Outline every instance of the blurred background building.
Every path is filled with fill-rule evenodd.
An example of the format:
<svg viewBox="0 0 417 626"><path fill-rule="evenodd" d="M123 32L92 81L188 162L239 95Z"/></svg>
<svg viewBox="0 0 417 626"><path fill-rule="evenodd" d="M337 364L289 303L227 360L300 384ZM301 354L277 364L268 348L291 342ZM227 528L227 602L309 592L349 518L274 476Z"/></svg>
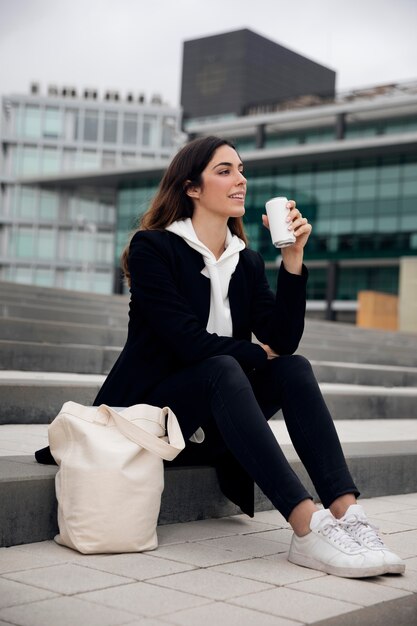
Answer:
<svg viewBox="0 0 417 626"><path fill-rule="evenodd" d="M20 184L24 179L55 176L68 176L75 172L113 172L119 169L136 168L148 163L166 164L179 145L181 117L180 108L165 105L160 96L153 96L148 103L143 94L129 94L124 98L117 92L106 92L100 100L97 90L87 89L80 93L73 87L49 86L46 94L41 94L39 84L31 84L30 94L3 96L1 109L0 214L0 279L19 282L107 293L113 291L116 211L115 190L106 186L92 186L67 189L61 186L52 190Z"/></svg>
<svg viewBox="0 0 417 626"><path fill-rule="evenodd" d="M280 194L295 199L314 227L305 255L309 269L308 306L309 314L334 319L354 320L359 290L369 289L395 294L399 291L401 266L417 255L417 82L381 85L346 93L334 93L336 73L245 29L184 43L181 107L184 111L184 126L189 138L213 134L232 140L243 157L248 183L245 222L251 246L262 254L272 283L279 259L260 217L267 199ZM110 272L114 271L116 292L123 288L118 275L118 257L139 214L146 210L171 155L177 150L181 137L179 131L180 109L168 109L156 103L149 109L143 103L83 100L59 98L60 105L52 107L44 97L35 114L28 99L3 99L3 202L1 212L2 263L1 278L39 282L40 270L53 272L55 285L93 290L97 272L106 272L100 291L111 290ZM91 280L64 280L62 263L75 263L74 251L92 268ZM117 127L117 140L109 147L108 135ZM31 128L36 137L20 137ZM110 124L111 115L118 116L116 126ZM83 274L80 265L69 270ZM80 106L79 117L70 111ZM50 221L46 225L43 221L46 212ZM52 131L60 136L44 137ZM104 254L106 266L99 265Z"/></svg>
<svg viewBox="0 0 417 626"><path fill-rule="evenodd" d="M228 118L247 115L258 111L259 107L274 106L281 102L308 94L320 98L333 98L335 93L335 72L292 51L248 29L242 29L236 31L184 42L183 57L181 101L185 123L190 119L202 121Z"/></svg>

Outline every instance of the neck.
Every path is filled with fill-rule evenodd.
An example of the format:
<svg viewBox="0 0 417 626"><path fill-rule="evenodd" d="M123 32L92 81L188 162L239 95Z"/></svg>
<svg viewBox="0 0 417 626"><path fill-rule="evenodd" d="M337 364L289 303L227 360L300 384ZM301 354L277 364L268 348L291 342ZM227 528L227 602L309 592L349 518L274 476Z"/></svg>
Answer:
<svg viewBox="0 0 417 626"><path fill-rule="evenodd" d="M205 216L204 220L200 218L195 210L192 219L192 224L195 232L198 238L214 255L218 260L225 250L225 248L227 233L227 220L222 218L219 220L215 219L209 220Z"/></svg>

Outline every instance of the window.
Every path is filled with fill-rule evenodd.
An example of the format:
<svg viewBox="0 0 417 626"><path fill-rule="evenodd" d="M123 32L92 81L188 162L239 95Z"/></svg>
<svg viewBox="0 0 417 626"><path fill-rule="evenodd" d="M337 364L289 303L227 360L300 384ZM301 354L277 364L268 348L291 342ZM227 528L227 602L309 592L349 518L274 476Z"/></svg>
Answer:
<svg viewBox="0 0 417 626"><path fill-rule="evenodd" d="M111 273L95 272L93 280L92 291L95 293L99 293L110 294L112 291L113 276Z"/></svg>
<svg viewBox="0 0 417 626"><path fill-rule="evenodd" d="M41 269L39 268L35 270L34 281L35 285L46 286L54 286L54 274L53 270L49 269Z"/></svg>
<svg viewBox="0 0 417 626"><path fill-rule="evenodd" d="M117 113L111 112L105 112L104 121L103 141L106 143L117 143Z"/></svg>
<svg viewBox="0 0 417 626"><path fill-rule="evenodd" d="M130 145L136 145L137 141L137 117L135 114L125 113L123 119L123 143Z"/></svg>
<svg viewBox="0 0 417 626"><path fill-rule="evenodd" d="M58 108L52 107L46 107L44 117L44 129L43 133L44 137L49 138L59 138L62 134L62 117L61 113Z"/></svg>
<svg viewBox="0 0 417 626"><path fill-rule="evenodd" d="M79 162L82 170L92 170L100 168L100 157L98 153L94 151L84 150L80 156L79 154L80 160Z"/></svg>
<svg viewBox="0 0 417 626"><path fill-rule="evenodd" d="M400 184L398 180L391 180L393 181L386 180L383 176L384 179L380 181L379 188L379 198L398 198L400 191Z"/></svg>
<svg viewBox="0 0 417 626"><path fill-rule="evenodd" d="M75 169L76 157L76 153L75 149L64 148L63 155L63 167L64 171L70 171Z"/></svg>
<svg viewBox="0 0 417 626"><path fill-rule="evenodd" d="M34 189L22 187L20 190L20 201L17 205L19 217L23 218L27 218L31 220L36 219L37 215L37 193Z"/></svg>
<svg viewBox="0 0 417 626"><path fill-rule="evenodd" d="M80 127L79 112L74 109L66 109L65 112L64 122L65 134L65 138L68 140L74 140L78 139L79 125Z"/></svg>
<svg viewBox="0 0 417 626"><path fill-rule="evenodd" d="M23 284L28 284L32 283L32 272L31 268L27 267L20 267L15 269L14 274L14 282L20 283Z"/></svg>
<svg viewBox="0 0 417 626"><path fill-rule="evenodd" d="M13 104L11 111L11 115L10 128L11 134L19 136L22 135L23 123L23 105Z"/></svg>
<svg viewBox="0 0 417 626"><path fill-rule="evenodd" d="M42 157L42 173L57 173L60 169L59 154L57 148L48 147L44 147Z"/></svg>
<svg viewBox="0 0 417 626"><path fill-rule="evenodd" d="M14 256L21 258L30 258L34 256L35 248L35 243L34 232L32 228L22 227L12 233L11 246Z"/></svg>
<svg viewBox="0 0 417 626"><path fill-rule="evenodd" d="M97 235L96 242L96 251L95 258L98 263L111 263L113 256L113 238L112 234L108 233L101 233Z"/></svg>
<svg viewBox="0 0 417 626"><path fill-rule="evenodd" d="M280 147L291 145L296 145L301 143L300 133L276 133L274 134L268 134L265 139L265 148Z"/></svg>
<svg viewBox="0 0 417 626"><path fill-rule="evenodd" d="M41 259L51 259L55 258L56 247L55 242L55 234L52 229L48 229L40 228L38 232L37 243L37 256Z"/></svg>
<svg viewBox="0 0 417 626"><path fill-rule="evenodd" d="M113 168L116 164L116 152L104 151L102 159L102 164L103 168L107 169L108 168Z"/></svg>
<svg viewBox="0 0 417 626"><path fill-rule="evenodd" d="M134 152L123 152L122 155L122 161L123 165L133 165L136 163L138 159Z"/></svg>
<svg viewBox="0 0 417 626"><path fill-rule="evenodd" d="M90 273L86 271L66 271L64 274L64 288L69 289L83 291L90 291L92 282Z"/></svg>
<svg viewBox="0 0 417 626"><path fill-rule="evenodd" d="M377 123L363 123L361 124L349 124L348 125L345 131L345 139L352 139L364 137L369 136L376 136L379 132L379 127Z"/></svg>
<svg viewBox="0 0 417 626"><path fill-rule="evenodd" d="M84 127L84 140L86 141L97 142L98 138L98 111L94 110L88 110L85 112Z"/></svg>
<svg viewBox="0 0 417 626"><path fill-rule="evenodd" d="M357 172L357 182L360 184L368 184L372 183L376 181L378 176L378 168L375 160L370 161L366 161L359 166Z"/></svg>
<svg viewBox="0 0 417 626"><path fill-rule="evenodd" d="M41 112L39 107L27 105L24 110L23 127L23 136L37 138L41 137Z"/></svg>
<svg viewBox="0 0 417 626"><path fill-rule="evenodd" d="M39 151L36 147L30 146L23 146L21 153L20 172L23 176L27 176L35 174L39 171Z"/></svg>
<svg viewBox="0 0 417 626"><path fill-rule="evenodd" d="M58 217L58 194L52 192L42 191L40 198L40 204L39 211L40 219L42 220L55 221Z"/></svg>
<svg viewBox="0 0 417 626"><path fill-rule="evenodd" d="M162 147L171 147L175 145L176 124L176 120L173 116L168 116L163 118L162 125ZM245 138L242 138L241 143L236 146L238 150L246 150L245 142ZM251 138L248 139L253 142Z"/></svg>
<svg viewBox="0 0 417 626"><path fill-rule="evenodd" d="M67 243L66 257L65 258L78 261L89 262L93 262L95 257L94 250L94 235L88 231L81 230L77 231L70 231L68 234L66 243Z"/></svg>
<svg viewBox="0 0 417 626"><path fill-rule="evenodd" d="M157 143L157 120L156 116L144 115L143 132L143 145L148 146L155 146Z"/></svg>
<svg viewBox="0 0 417 626"><path fill-rule="evenodd" d="M333 128L320 128L318 129L314 129L306 130L304 135L304 139L305 143L318 143L331 141L335 139L335 132Z"/></svg>

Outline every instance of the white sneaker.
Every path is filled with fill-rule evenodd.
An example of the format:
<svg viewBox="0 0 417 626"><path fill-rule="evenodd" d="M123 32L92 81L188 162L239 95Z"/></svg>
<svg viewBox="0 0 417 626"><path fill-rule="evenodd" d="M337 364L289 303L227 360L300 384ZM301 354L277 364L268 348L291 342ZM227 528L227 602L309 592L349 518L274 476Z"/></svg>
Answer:
<svg viewBox="0 0 417 626"><path fill-rule="evenodd" d="M361 505L355 504L350 506L343 517L339 521L349 534L362 546L375 553L382 553L386 568L384 573L399 574L405 573L405 565L404 561L387 547L377 533L378 528L369 522Z"/></svg>
<svg viewBox="0 0 417 626"><path fill-rule="evenodd" d="M329 510L325 509L314 512L309 526L312 532L302 537L293 534L288 559L292 563L342 577L357 578L375 576L385 573L386 569L381 552L370 551L358 543L333 516Z"/></svg>

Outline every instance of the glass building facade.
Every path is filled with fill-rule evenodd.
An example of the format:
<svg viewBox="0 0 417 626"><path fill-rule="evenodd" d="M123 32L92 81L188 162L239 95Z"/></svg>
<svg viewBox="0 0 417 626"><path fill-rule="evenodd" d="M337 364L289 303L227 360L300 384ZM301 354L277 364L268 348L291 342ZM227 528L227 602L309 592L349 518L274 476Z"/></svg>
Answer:
<svg viewBox="0 0 417 626"><path fill-rule="evenodd" d="M261 217L266 201L275 195L293 198L314 228L304 255L309 269L308 300L324 304L329 294L330 267L336 268L336 278L331 299L338 302L340 311L353 311L360 289L398 294L400 259L406 256L417 256L417 99L400 99L388 107L385 98L374 98L358 105L356 101L337 106L329 113L329 107L318 107L263 116L248 116L237 119L187 125L191 136L219 135L232 141L241 155L248 180L244 222L251 247L261 253L265 261L269 280L274 285L280 253L271 244L269 232L262 226ZM135 227L139 215L146 209L162 175L162 170L149 177L138 175L137 179L119 186L117 197L118 220L117 224L116 259L125 244L130 230ZM409 105L404 115L404 100Z"/></svg>
<svg viewBox="0 0 417 626"><path fill-rule="evenodd" d="M279 262L279 252L271 245L269 232L262 226L261 217L266 200L279 195L294 199L314 228L304 255L310 272L308 295L310 311L337 311L336 319L353 319L358 291L370 289L390 293L398 293L401 258L417 254L417 85L403 84L389 90L376 88L374 92L348 94L330 104L287 107L283 110L229 118L187 123L189 138L214 134L232 141L241 154L248 183L244 221L251 247L260 252L265 260L268 277L273 286ZM153 166L147 162L133 167L106 171L104 167L90 181L89 203L81 197L82 176L74 176L68 191L69 179L51 175L47 194L44 183L38 184L36 190L21 187L18 202L8 201L18 233L7 240L13 255L40 255L39 243L31 242L28 224L34 219L44 254L65 261L69 258L88 254L110 262L117 278L120 255L140 217L150 204L166 166L161 161ZM104 112L101 122L92 125L89 136L112 137L121 124ZM69 229L67 243L54 239L55 226L43 221L44 216ZM153 133L151 120L144 116L143 136L150 137ZM125 135L139 131L132 117ZM107 198L97 198L98 191L107 189ZM54 200L53 188L60 189L58 200ZM35 280L48 280L41 271ZM30 193L39 194L43 199L34 200ZM85 241L73 233L85 232ZM93 236L98 240L89 248Z"/></svg>
<svg viewBox="0 0 417 626"><path fill-rule="evenodd" d="M384 259L385 266L341 267L336 296L338 300L356 300L358 290L369 289L393 293L398 292L398 257L417 254L417 153L384 157L333 160L327 163L294 165L287 167L277 165L255 170L247 167L248 183L245 222L252 247L260 251L266 261L272 261L276 251L271 247L269 234L260 224L261 209L270 197L283 195L297 200L297 204L313 226L313 231L306 250L306 261L337 261ZM308 298L320 300L326 298L326 272L324 268L315 268L311 263ZM395 261L389 266L390 259Z"/></svg>
<svg viewBox="0 0 417 626"><path fill-rule="evenodd" d="M4 280L104 293L113 292L114 273L116 207L114 188L79 184L69 186L45 185L40 182L63 176L74 177L95 172L112 171L118 168L140 167L143 163L168 161L177 147L180 134L180 110L161 103L148 103L110 99L99 100L88 97L75 97L71 89L60 94L42 96L38 94L9 96L2 99L1 117L0 190L0 280ZM36 184L23 184L31 179L36 180Z"/></svg>
<svg viewBox="0 0 417 626"><path fill-rule="evenodd" d="M273 196L286 196L297 200L297 204L313 226L313 231L306 249L306 262L384 259L384 265L340 267L336 296L337 300L356 300L358 290L368 289L392 293L398 292L398 257L408 255L417 255L417 150L415 154L335 161L329 163L294 165L269 165L264 168L247 164L245 172L248 181L244 222L251 248L260 252L267 263L268 274L273 284L276 271L274 267L277 251L271 244L269 232L261 225L261 215L266 201ZM136 183L127 183L119 189L117 198L118 214L116 245L116 259L124 247L130 231L135 228L138 218L146 209L157 188L159 178L155 176ZM326 296L326 268L310 263L310 277L308 285L308 298L312 300L324 300Z"/></svg>

